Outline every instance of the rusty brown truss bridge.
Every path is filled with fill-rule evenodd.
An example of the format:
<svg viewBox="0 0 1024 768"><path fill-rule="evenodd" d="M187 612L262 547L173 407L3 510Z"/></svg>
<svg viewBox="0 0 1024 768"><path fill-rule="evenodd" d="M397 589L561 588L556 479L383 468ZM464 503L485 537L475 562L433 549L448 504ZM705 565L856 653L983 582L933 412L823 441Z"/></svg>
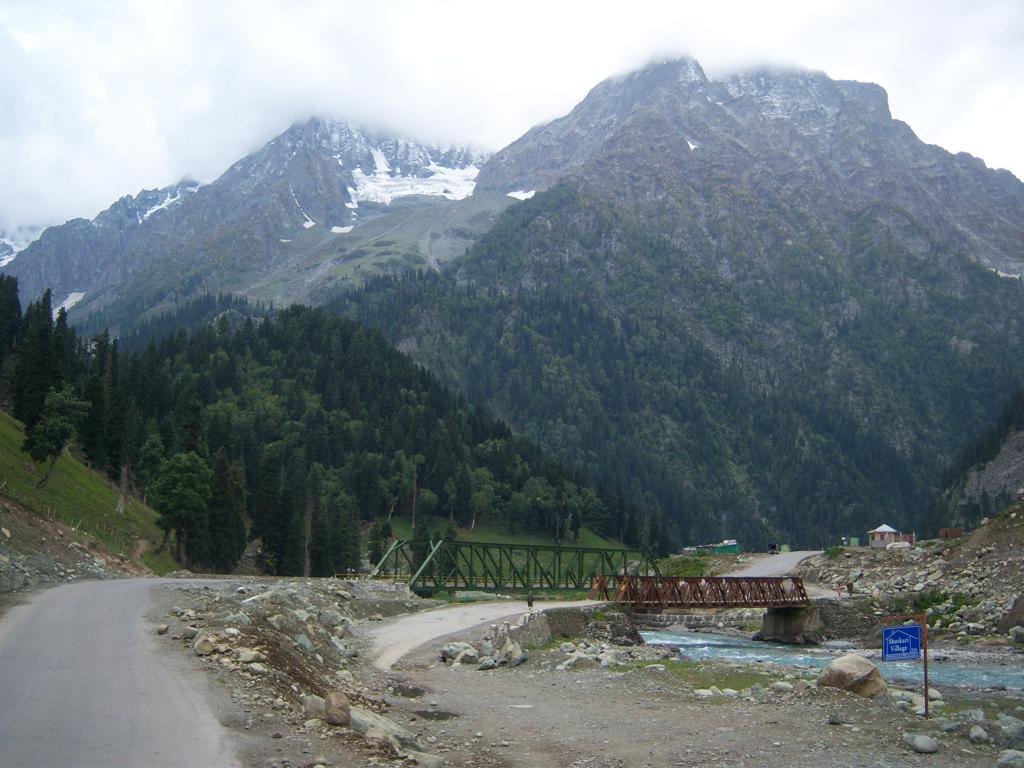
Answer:
<svg viewBox="0 0 1024 768"><path fill-rule="evenodd" d="M656 611L672 608L711 609L765 607L763 608L807 606L810 602L801 579L796 577L683 577L612 575L596 577L591 592L591 599L605 600L637 611Z"/></svg>

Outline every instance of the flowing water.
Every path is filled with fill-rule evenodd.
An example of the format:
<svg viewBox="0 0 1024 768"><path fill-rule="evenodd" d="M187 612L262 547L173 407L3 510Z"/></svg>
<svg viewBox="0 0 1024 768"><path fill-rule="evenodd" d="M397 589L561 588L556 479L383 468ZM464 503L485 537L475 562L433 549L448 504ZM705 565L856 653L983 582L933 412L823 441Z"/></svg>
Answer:
<svg viewBox="0 0 1024 768"><path fill-rule="evenodd" d="M641 632L647 644L678 647L680 658L695 660L721 659L746 663L768 663L806 669L819 669L848 649L786 645L777 643L753 641L744 638L681 630L676 631ZM929 656L929 680L931 684L984 688L1000 685L1012 689L1024 689L1024 666L1019 657L1007 657L1006 663L999 663L988 658L982 659L970 658L968 654L957 653L955 658L948 658L943 651L933 651ZM921 662L881 662L879 658L872 658L886 680L920 687L922 682Z"/></svg>

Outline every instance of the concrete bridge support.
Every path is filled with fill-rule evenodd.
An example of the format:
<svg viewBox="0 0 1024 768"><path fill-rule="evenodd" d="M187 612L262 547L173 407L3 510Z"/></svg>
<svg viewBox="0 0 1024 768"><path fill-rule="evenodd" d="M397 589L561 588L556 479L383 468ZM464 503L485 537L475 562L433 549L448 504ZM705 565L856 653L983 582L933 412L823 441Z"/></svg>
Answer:
<svg viewBox="0 0 1024 768"><path fill-rule="evenodd" d="M759 639L794 644L817 644L824 636L824 625L818 606L812 604L807 606L795 607L775 607L767 609L762 620L762 628Z"/></svg>

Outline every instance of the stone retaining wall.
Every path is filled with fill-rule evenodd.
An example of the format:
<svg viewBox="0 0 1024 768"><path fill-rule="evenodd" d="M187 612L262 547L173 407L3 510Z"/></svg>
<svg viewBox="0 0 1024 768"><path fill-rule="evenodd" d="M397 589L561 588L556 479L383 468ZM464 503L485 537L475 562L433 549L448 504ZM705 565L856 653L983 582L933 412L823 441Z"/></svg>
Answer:
<svg viewBox="0 0 1024 768"><path fill-rule="evenodd" d="M588 625L597 611L603 610L603 606L588 606L579 608L569 607L544 610L535 610L522 616L517 624L506 622L500 625L491 625L488 637L498 648L509 637L526 649L535 648L548 644L553 638L577 638L586 635Z"/></svg>

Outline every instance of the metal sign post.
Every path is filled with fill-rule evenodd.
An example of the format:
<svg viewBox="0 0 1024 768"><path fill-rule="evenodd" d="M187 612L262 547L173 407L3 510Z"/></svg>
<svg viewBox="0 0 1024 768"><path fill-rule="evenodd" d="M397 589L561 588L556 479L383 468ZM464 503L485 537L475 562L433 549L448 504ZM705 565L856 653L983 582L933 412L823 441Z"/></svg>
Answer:
<svg viewBox="0 0 1024 768"><path fill-rule="evenodd" d="M926 719L930 717L927 644L928 638L928 627L926 613L911 615L900 615L887 617L887 620L913 620L917 624L884 627L882 642L883 662L923 659L924 691L924 706Z"/></svg>

